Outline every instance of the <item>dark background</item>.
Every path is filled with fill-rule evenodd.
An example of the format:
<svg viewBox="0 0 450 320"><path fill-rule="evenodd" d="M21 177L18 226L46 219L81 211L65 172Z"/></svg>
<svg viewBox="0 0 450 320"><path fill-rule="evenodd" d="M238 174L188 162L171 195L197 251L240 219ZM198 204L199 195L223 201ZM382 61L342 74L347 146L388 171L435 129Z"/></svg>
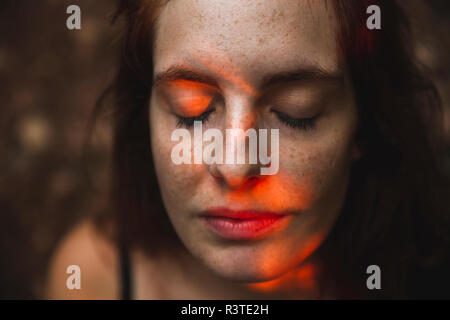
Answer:
<svg viewBox="0 0 450 320"><path fill-rule="evenodd" d="M110 143L110 129L108 117L102 117L93 131L89 149L85 149L86 129L90 114L98 97L113 77L120 29L110 26L109 21L116 4L116 0L0 0L0 298L41 298L44 291L45 274L51 254L63 235L78 222L101 208L106 200ZM416 38L415 54L429 74L436 82L444 102L446 113L443 120L446 125L448 146L450 143L450 0L401 0L411 17ZM66 29L66 7L75 3L81 7L82 30L72 30Z"/></svg>

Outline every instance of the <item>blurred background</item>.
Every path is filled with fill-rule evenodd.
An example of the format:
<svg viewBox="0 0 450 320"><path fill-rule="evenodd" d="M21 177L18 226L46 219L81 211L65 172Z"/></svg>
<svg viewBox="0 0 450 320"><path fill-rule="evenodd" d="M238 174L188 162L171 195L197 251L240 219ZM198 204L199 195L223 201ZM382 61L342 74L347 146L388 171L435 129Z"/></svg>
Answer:
<svg viewBox="0 0 450 320"><path fill-rule="evenodd" d="M100 118L90 139L90 149L84 148L90 114L99 96L111 80L114 74L119 30L109 24L117 0L0 0L0 298L42 298L46 268L52 253L62 236L83 218L102 208L107 195L110 140L110 128L107 116ZM447 132L447 141L450 148L450 0L400 0L411 17L415 36L415 54L437 85L445 106L446 113L443 119ZM66 7L76 3L81 9L82 30L67 30L66 25Z"/></svg>

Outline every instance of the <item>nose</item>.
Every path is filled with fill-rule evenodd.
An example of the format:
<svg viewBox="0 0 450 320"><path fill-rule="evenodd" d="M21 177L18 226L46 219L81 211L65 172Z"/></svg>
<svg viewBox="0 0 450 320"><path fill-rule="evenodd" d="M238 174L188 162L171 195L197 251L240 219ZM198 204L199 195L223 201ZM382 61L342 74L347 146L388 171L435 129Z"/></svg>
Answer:
<svg viewBox="0 0 450 320"><path fill-rule="evenodd" d="M239 189L245 186L255 182L260 179L259 169L257 165L251 164L214 164L210 166L210 171L213 177L218 181L226 186L231 189Z"/></svg>
<svg viewBox="0 0 450 320"><path fill-rule="evenodd" d="M250 104L237 101L228 105L224 123L224 159L223 163L214 163L209 166L209 170L211 175L230 189L237 189L255 182L261 178L260 171L260 166L258 156L258 132L256 124L257 114Z"/></svg>

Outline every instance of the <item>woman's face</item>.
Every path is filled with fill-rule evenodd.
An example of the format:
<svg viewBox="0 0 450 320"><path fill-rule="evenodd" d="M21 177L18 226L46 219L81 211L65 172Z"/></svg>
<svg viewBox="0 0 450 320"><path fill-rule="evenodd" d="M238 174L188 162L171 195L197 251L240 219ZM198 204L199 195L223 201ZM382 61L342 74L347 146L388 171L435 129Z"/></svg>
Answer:
<svg viewBox="0 0 450 320"><path fill-rule="evenodd" d="M336 221L345 199L351 163L357 153L354 143L357 114L350 82L338 55L337 38L338 23L333 8L324 1L256 0L243 1L237 0L172 0L163 8L158 21L154 50L155 81L152 90L150 109L151 144L156 170L165 208L180 239L191 253L216 273L231 280L253 282L273 279L291 270L312 254L323 241ZM279 169L274 175L261 175L262 163L249 164L249 145L245 164L223 163L175 164L171 157L173 148L181 142L170 140L174 130L184 126L191 134L192 142L189 148L194 155L194 128L189 125L195 119L203 121L203 132L212 128L220 130L225 138L227 129L279 130ZM276 151L269 134L269 149L273 156ZM224 139L224 153L229 140Z"/></svg>

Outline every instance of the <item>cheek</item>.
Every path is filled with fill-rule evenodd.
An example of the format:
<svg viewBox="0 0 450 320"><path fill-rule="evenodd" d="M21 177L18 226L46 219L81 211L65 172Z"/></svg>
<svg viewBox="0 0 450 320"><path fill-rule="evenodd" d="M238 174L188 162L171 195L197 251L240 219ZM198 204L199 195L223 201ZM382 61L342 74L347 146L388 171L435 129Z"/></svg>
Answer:
<svg viewBox="0 0 450 320"><path fill-rule="evenodd" d="M286 143L284 148L280 149L280 167L283 170L281 174L289 178L293 190L300 196L297 200L298 204L305 209L314 206L337 205L337 202L341 202L346 190L351 160L351 156L349 140L349 135L344 132L342 132L312 141L295 142L293 141Z"/></svg>
<svg viewBox="0 0 450 320"><path fill-rule="evenodd" d="M177 165L173 163L171 156L173 147L180 143L171 141L171 137L172 133L175 128L171 116L154 104L150 109L150 135L152 152L156 173L162 196L165 204L170 206L174 204L181 203L187 199L191 198L196 189L195 187L199 182L201 175L202 166L198 165L189 165L185 164Z"/></svg>

